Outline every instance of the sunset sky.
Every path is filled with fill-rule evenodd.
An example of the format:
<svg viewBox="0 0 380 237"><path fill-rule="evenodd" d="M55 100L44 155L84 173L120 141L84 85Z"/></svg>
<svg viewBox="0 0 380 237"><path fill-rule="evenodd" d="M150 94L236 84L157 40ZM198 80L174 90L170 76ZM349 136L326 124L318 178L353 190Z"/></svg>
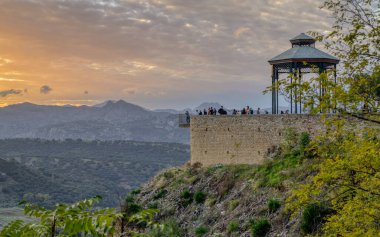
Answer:
<svg viewBox="0 0 380 237"><path fill-rule="evenodd" d="M93 105L109 99L122 99L149 108L183 108L196 106L203 102L218 102L228 107L241 107L247 104L266 108L271 105L270 96L263 96L262 92L271 82L268 60L290 47L289 39L302 32L315 31L324 32L330 28L331 22L327 13L319 8L321 0L58 0L0 0L0 106L28 101L39 104L80 104Z"/></svg>

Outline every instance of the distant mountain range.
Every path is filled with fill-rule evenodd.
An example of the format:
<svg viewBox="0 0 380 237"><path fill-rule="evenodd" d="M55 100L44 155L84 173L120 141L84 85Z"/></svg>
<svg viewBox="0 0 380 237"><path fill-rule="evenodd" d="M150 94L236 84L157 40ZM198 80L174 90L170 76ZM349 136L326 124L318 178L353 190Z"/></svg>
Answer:
<svg viewBox="0 0 380 237"><path fill-rule="evenodd" d="M56 106L38 105L30 103L26 103L11 105L0 109L0 138L30 138L53 139L62 140L67 139L100 140L129 140L155 142L172 142L189 143L189 131L178 127L178 117L174 113L151 111L136 105L120 100L118 101L107 101L101 104L94 106Z"/></svg>
<svg viewBox="0 0 380 237"><path fill-rule="evenodd" d="M202 110L212 107L218 110L222 105L216 102L210 103L203 103L195 108L189 108L182 110L167 109L149 110L134 104L128 103L122 100L114 101L109 100L93 106L64 106L38 105L30 103L24 103L11 105L6 107L0 108L0 139L9 138L34 138L63 140L68 139L99 140L129 140L153 142L168 142L189 143L189 130L178 127L178 114L188 111L193 114L198 110ZM226 108L231 114L231 109Z"/></svg>

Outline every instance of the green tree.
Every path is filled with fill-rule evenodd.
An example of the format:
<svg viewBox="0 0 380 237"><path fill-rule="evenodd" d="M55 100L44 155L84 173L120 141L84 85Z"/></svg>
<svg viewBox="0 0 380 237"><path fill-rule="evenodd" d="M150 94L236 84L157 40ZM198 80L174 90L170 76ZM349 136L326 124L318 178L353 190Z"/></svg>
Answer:
<svg viewBox="0 0 380 237"><path fill-rule="evenodd" d="M297 215L306 207L315 203L322 203L333 210L324 218L320 218L323 223L320 234L327 236L376 236L380 231L380 141L379 137L380 131L377 126L380 122L379 116L380 102L380 19L376 18L372 9L375 1L369 0L325 0L322 7L332 12L335 21L330 32L324 35L313 32L316 38L324 43L325 47L342 60L338 71L331 70L307 81L293 80L291 84L289 79L281 80L279 87L285 96L289 96L291 90L297 90L301 95L304 108L314 113L326 113L335 111L339 114L351 115L373 122L372 127L361 131L350 129L337 117L325 120L326 132L312 141L305 149L313 152L315 161L312 174L305 182L293 191L287 202L286 208ZM323 86L326 92L319 96L319 85ZM336 72L338 76L336 82L334 78ZM298 75L290 75L295 79Z"/></svg>
<svg viewBox="0 0 380 237"><path fill-rule="evenodd" d="M374 236L380 232L380 227L379 223L380 217L380 140L378 137L379 131L375 132L370 130L365 131L365 135L360 136L352 132L348 132L338 128L338 131L333 131L313 141L311 148L316 151L317 157L321 162L313 168L317 175L309 177L308 181L295 190L289 199L287 207L295 212L312 203L326 203L331 206L334 211L326 220L327 221L323 227L324 234L329 235L340 236Z"/></svg>
<svg viewBox="0 0 380 237"><path fill-rule="evenodd" d="M65 204L57 204L54 209L46 209L34 204L25 203L24 210L25 214L38 220L38 221L29 223L19 220L13 221L3 228L0 233L0 237L58 237L81 236L113 236L117 234L117 236L143 236L134 228L140 224L145 228L163 230L166 226L158 224L153 221L153 216L159 211L152 209L138 210L131 212L117 212L112 208L99 209L94 207L102 198L98 196L93 198L83 200L71 205Z"/></svg>
<svg viewBox="0 0 380 237"><path fill-rule="evenodd" d="M114 212L114 209L94 209L93 205L100 201L100 197L96 197L78 202L72 205L62 204L57 204L55 208L51 210L43 208L33 204L26 203L24 208L25 214L38 219L38 223L27 223L17 220L4 227L0 234L3 237L18 237L39 236L43 237L66 236L85 236L89 235L96 236L110 236L115 230L113 223L121 215Z"/></svg>

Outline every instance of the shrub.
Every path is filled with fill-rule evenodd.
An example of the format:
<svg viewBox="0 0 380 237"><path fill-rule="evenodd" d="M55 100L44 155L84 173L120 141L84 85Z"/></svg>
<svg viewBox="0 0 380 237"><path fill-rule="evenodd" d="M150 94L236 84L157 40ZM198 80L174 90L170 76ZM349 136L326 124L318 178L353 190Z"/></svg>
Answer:
<svg viewBox="0 0 380 237"><path fill-rule="evenodd" d="M130 195L129 195L125 198L125 202L126 204L130 203L134 203L134 197Z"/></svg>
<svg viewBox="0 0 380 237"><path fill-rule="evenodd" d="M296 147L299 141L299 135L295 129L293 128L288 128L285 132L285 137L284 141L282 145L282 150L283 148L285 152L288 152L292 150Z"/></svg>
<svg viewBox="0 0 380 237"><path fill-rule="evenodd" d="M158 209L158 205L157 202L151 202L149 203L148 203L147 207L150 209Z"/></svg>
<svg viewBox="0 0 380 237"><path fill-rule="evenodd" d="M301 229L305 234L309 234L314 233L320 230L325 219L329 214L332 214L332 209L331 209L325 205L320 203L312 203L305 207L305 208L302 214L301 225Z"/></svg>
<svg viewBox="0 0 380 237"><path fill-rule="evenodd" d="M253 237L265 237L269 232L271 228L271 226L268 220L266 219L259 219L261 220L254 221L254 222L251 228L252 233Z"/></svg>
<svg viewBox="0 0 380 237"><path fill-rule="evenodd" d="M229 210L231 210L231 211L235 209L239 204L239 200L235 199L233 201L232 199L229 203Z"/></svg>
<svg viewBox="0 0 380 237"><path fill-rule="evenodd" d="M153 228L148 231L147 235L143 235L145 236L154 237L180 237L184 236L183 230L180 227L180 226L177 221L173 219L169 219L164 221L165 228Z"/></svg>
<svg viewBox="0 0 380 237"><path fill-rule="evenodd" d="M183 206L186 206L190 204L191 202L192 204L193 198L193 194L187 189L185 190L181 193L181 202Z"/></svg>
<svg viewBox="0 0 380 237"><path fill-rule="evenodd" d="M195 229L195 235L196 237L200 237L205 236L205 235L208 231L208 228L202 225L198 227Z"/></svg>
<svg viewBox="0 0 380 237"><path fill-rule="evenodd" d="M161 198L165 196L168 192L166 189L161 189L154 195L153 199L156 200Z"/></svg>
<svg viewBox="0 0 380 237"><path fill-rule="evenodd" d="M205 204L210 207L215 205L216 201L217 201L216 198L212 197L208 197Z"/></svg>
<svg viewBox="0 0 380 237"><path fill-rule="evenodd" d="M137 213L141 211L142 210L141 206L135 203L131 203L127 205L127 209L126 213L129 215L132 215Z"/></svg>
<svg viewBox="0 0 380 237"><path fill-rule="evenodd" d="M237 221L232 221L228 224L227 228L227 232L230 233L232 233L238 231L239 227L239 225Z"/></svg>
<svg viewBox="0 0 380 237"><path fill-rule="evenodd" d="M194 197L195 202L199 204L204 202L206 198L206 194L201 191L199 191L195 193L193 197Z"/></svg>
<svg viewBox="0 0 380 237"><path fill-rule="evenodd" d="M129 195L125 198L125 200L124 209L126 214L131 215L135 214L142 210L141 206L135 203L135 200L133 196Z"/></svg>
<svg viewBox="0 0 380 237"><path fill-rule="evenodd" d="M182 198L185 199L190 199L192 195L190 191L187 189L183 191L181 195Z"/></svg>
<svg viewBox="0 0 380 237"><path fill-rule="evenodd" d="M274 213L275 212L279 209L281 205L279 201L275 199L270 199L268 203L268 208L270 213Z"/></svg>
<svg viewBox="0 0 380 237"><path fill-rule="evenodd" d="M174 174L170 171L166 171L163 175L166 179L170 179L174 177Z"/></svg>
<svg viewBox="0 0 380 237"><path fill-rule="evenodd" d="M310 137L309 133L306 132L302 132L299 139L300 148L303 149L310 143Z"/></svg>
<svg viewBox="0 0 380 237"><path fill-rule="evenodd" d="M131 195L135 195L140 194L141 190L140 189L136 189L132 191L131 190Z"/></svg>

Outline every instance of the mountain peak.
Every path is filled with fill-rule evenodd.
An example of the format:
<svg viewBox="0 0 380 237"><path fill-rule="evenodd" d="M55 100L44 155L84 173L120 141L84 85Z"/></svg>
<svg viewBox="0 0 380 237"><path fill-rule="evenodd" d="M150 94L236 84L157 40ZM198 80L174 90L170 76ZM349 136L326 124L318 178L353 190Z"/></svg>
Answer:
<svg viewBox="0 0 380 237"><path fill-rule="evenodd" d="M7 108L23 109L27 109L32 108L41 107L41 105L34 104L29 102L24 102L22 103L12 104L5 107L5 108L9 107Z"/></svg>
<svg viewBox="0 0 380 237"><path fill-rule="evenodd" d="M146 111L145 109L137 105L129 103L123 100L116 100L118 101L112 100L110 100L103 103L102 102L103 106L100 107L104 109L119 110L138 111ZM95 106L98 107L100 106Z"/></svg>

